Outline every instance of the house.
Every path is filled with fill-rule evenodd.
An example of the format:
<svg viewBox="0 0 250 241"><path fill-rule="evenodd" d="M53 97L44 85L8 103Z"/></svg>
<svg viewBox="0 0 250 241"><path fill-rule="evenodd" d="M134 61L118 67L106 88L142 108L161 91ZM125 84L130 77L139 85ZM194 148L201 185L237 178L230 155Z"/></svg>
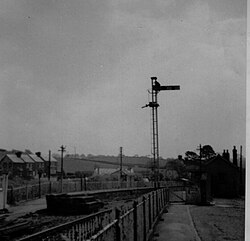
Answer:
<svg viewBox="0 0 250 241"><path fill-rule="evenodd" d="M3 175L3 173L7 173L11 176L13 177L17 176L19 177L23 177L23 172L25 169L25 163L19 156L18 158L16 154L6 154L0 161L0 171Z"/></svg>
<svg viewBox="0 0 250 241"><path fill-rule="evenodd" d="M120 172L120 168L103 168L97 167L94 169L94 173L93 176L104 176L113 178L117 180L119 180L121 173L122 181L127 181L131 182L134 181L135 174L133 169L125 168L122 169L122 172Z"/></svg>
<svg viewBox="0 0 250 241"><path fill-rule="evenodd" d="M46 175L47 176L56 176L57 174L57 165L58 161L53 157L51 155L49 159L49 155L45 156L41 155L41 152L36 152L36 155L44 161L44 172Z"/></svg>
<svg viewBox="0 0 250 241"><path fill-rule="evenodd" d="M239 195L240 182L239 169L236 164L237 162L236 160L230 161L230 155L224 152L223 153L223 157L219 154L207 160L202 159L202 160L184 160L188 174L189 179L199 184L201 188L201 196L204 196L203 200L210 200L214 197L228 198L235 197Z"/></svg>
<svg viewBox="0 0 250 241"><path fill-rule="evenodd" d="M25 177L34 177L36 172L36 165L35 161L26 154L21 154L20 157L24 162L25 163L25 167L23 175Z"/></svg>
<svg viewBox="0 0 250 241"><path fill-rule="evenodd" d="M214 197L227 197L225 198L237 197L239 194L239 184L240 179L239 178L239 171L238 167L229 160L224 158L220 155L218 154L217 156L209 160L205 163L204 162L203 171L207 174L207 178L211 180L210 181L211 195Z"/></svg>
<svg viewBox="0 0 250 241"><path fill-rule="evenodd" d="M120 169L118 168L104 168L96 167L94 170L94 171L93 175L95 176L99 175L104 176L106 175L110 176L110 175Z"/></svg>
<svg viewBox="0 0 250 241"><path fill-rule="evenodd" d="M35 171L35 176L38 177L39 172L44 173L45 163L41 158L34 154L28 154L29 157L33 160L34 160L36 166Z"/></svg>

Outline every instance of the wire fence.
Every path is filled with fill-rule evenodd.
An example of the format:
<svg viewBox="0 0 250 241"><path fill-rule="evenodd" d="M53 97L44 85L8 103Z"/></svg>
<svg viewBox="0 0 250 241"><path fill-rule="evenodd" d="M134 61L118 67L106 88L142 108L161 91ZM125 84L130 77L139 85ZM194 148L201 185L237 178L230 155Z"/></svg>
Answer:
<svg viewBox="0 0 250 241"><path fill-rule="evenodd" d="M88 181L85 179L76 179L72 180L63 180L63 188L60 186L62 185L60 181L56 181L44 182L36 184L31 185L27 185L19 187L8 187L7 204L14 204L21 201L25 201L32 200L43 197L47 194L56 193L63 193L83 191L99 190L110 189L140 187L151 186L151 184L145 184L144 182L140 181L135 182L131 183L124 182L122 183L115 181L99 182L95 181Z"/></svg>
<svg viewBox="0 0 250 241"><path fill-rule="evenodd" d="M13 204L17 203L21 201L25 201L32 200L43 197L48 194L55 193L66 193L71 192L99 190L112 189L126 188L147 187L154 187L154 183L151 182L135 181L131 183L126 182L108 181L104 182L92 181L88 181L84 178L80 179L63 180L63 190L61 187L61 182L57 181L43 182L39 184L27 185L20 187L12 187L8 188L7 203L9 204ZM166 181L164 182L160 182L160 187L168 187L181 185L183 184L177 181Z"/></svg>

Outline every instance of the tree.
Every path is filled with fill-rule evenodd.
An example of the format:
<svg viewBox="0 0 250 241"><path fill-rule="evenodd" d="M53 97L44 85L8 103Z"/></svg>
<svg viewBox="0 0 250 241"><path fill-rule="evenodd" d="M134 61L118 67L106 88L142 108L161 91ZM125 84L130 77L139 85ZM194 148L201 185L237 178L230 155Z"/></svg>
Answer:
<svg viewBox="0 0 250 241"><path fill-rule="evenodd" d="M192 151L187 151L185 154L187 159L190 160L198 160L199 159L199 155Z"/></svg>
<svg viewBox="0 0 250 241"><path fill-rule="evenodd" d="M214 157L216 154L213 149L210 145L204 145L201 150L201 154L202 158L209 159L212 157Z"/></svg>
<svg viewBox="0 0 250 241"><path fill-rule="evenodd" d="M168 169L175 170L177 172L179 177L185 177L186 175L186 167L183 162L178 159L170 158L168 158L165 167L168 171Z"/></svg>

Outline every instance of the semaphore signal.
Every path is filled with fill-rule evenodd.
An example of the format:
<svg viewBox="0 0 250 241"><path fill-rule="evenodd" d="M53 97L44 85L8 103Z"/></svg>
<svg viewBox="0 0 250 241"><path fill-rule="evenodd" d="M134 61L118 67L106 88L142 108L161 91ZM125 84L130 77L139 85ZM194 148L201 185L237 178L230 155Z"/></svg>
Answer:
<svg viewBox="0 0 250 241"><path fill-rule="evenodd" d="M141 108L150 107L152 108L152 147L153 163L153 173L154 185L155 189L158 185L159 188L159 147L158 128L158 114L157 109L159 105L157 101L157 96L160 91L167 90L180 90L180 86L178 85L163 86L157 81L157 77L151 77L151 101Z"/></svg>

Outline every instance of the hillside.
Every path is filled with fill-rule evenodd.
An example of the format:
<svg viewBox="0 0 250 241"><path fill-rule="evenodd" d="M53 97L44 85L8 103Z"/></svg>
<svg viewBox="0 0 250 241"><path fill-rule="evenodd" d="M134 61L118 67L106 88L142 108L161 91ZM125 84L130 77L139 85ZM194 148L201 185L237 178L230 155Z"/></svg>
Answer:
<svg viewBox="0 0 250 241"><path fill-rule="evenodd" d="M116 156L93 156L87 159L88 158L75 158L71 156L68 156L64 158L64 168L65 172L69 172L73 173L77 171L80 171L93 172L95 167L112 168L118 168L120 164L120 158ZM150 164L152 161L150 158L146 157L134 157L124 156L122 160L124 168L125 167L130 167L134 168L134 170L142 171L146 171L150 168ZM165 166L166 162L166 160L162 159L160 161L160 167L161 167ZM60 163L61 165L60 159L56 158L58 159L58 171L60 171Z"/></svg>

